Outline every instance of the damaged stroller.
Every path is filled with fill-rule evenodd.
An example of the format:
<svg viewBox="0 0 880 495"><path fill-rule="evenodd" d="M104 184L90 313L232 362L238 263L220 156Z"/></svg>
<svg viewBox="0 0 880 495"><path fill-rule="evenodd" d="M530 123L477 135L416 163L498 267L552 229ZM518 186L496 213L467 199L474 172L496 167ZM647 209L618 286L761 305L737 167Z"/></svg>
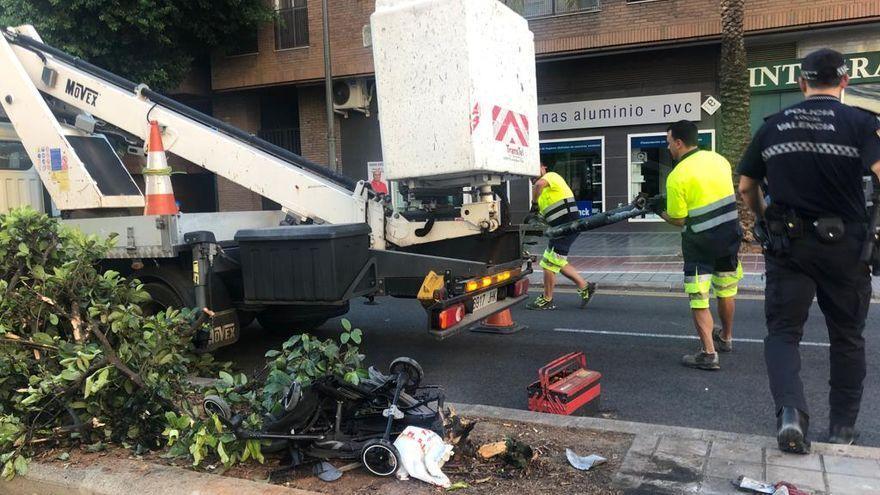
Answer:
<svg viewBox="0 0 880 495"><path fill-rule="evenodd" d="M323 469L336 470L323 461L330 459L359 460L370 473L379 476L392 476L400 465L400 454L391 442L409 425L431 430L443 436L444 420L442 412L445 398L441 388L433 386L421 386L424 371L414 359L402 357L392 361L387 376L372 367L368 370L368 377L353 385L333 376L323 376L305 387L295 382L285 391L280 414L265 416L263 431L248 431L241 428L243 416L233 415L230 407L223 399L215 395L206 396L203 402L204 412L217 415L232 431L239 440L254 439L271 441L263 446L263 452L288 452L290 463L279 471L288 471L304 465L317 464L316 474L321 475Z"/></svg>

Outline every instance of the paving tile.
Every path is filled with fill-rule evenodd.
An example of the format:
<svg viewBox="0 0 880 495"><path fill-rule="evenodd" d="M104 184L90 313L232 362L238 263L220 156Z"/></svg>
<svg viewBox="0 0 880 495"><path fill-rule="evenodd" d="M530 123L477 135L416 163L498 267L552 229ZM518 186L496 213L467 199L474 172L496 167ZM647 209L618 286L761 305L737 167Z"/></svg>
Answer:
<svg viewBox="0 0 880 495"><path fill-rule="evenodd" d="M655 468L652 458L650 454L630 450L626 455L619 469L619 473L632 474L637 475Z"/></svg>
<svg viewBox="0 0 880 495"><path fill-rule="evenodd" d="M697 481L701 478L707 458L703 456L684 453L670 453L657 451L652 458L653 468L648 468L647 472L660 473L667 474L669 478L686 481Z"/></svg>
<svg viewBox="0 0 880 495"><path fill-rule="evenodd" d="M711 477L706 477L701 485L699 493L702 495L743 495L743 492L738 491L734 486L731 479Z"/></svg>
<svg viewBox="0 0 880 495"><path fill-rule="evenodd" d="M873 478L851 476L829 473L828 478L829 487L832 494L876 494L880 493L880 480Z"/></svg>
<svg viewBox="0 0 880 495"><path fill-rule="evenodd" d="M679 454L695 456L707 456L709 445L707 441L700 440L684 439L667 436L663 436L657 448L657 453Z"/></svg>
<svg viewBox="0 0 880 495"><path fill-rule="evenodd" d="M714 458L747 462L761 464L763 461L763 449L759 446L744 443L721 441L714 441L711 447L710 458Z"/></svg>
<svg viewBox="0 0 880 495"><path fill-rule="evenodd" d="M767 465L787 467L810 470L821 471L822 469L819 455L815 454L803 455L785 453L775 449L769 449L766 454L766 461Z"/></svg>
<svg viewBox="0 0 880 495"><path fill-rule="evenodd" d="M880 463L874 460L835 456L831 455L823 455L825 472L829 473L872 478L880 478Z"/></svg>
<svg viewBox="0 0 880 495"><path fill-rule="evenodd" d="M633 452L648 455L653 455L659 440L658 436L639 434L634 439L630 446L628 452Z"/></svg>
<svg viewBox="0 0 880 495"><path fill-rule="evenodd" d="M774 483L781 481L785 481L795 485L800 489L825 492L825 485L822 472L799 469L790 467L774 466L768 465L766 481Z"/></svg>
<svg viewBox="0 0 880 495"><path fill-rule="evenodd" d="M740 476L746 476L750 478L760 480L764 478L764 468L762 464L758 463L753 463L715 458L709 458L706 470L706 475L731 480L736 479Z"/></svg>

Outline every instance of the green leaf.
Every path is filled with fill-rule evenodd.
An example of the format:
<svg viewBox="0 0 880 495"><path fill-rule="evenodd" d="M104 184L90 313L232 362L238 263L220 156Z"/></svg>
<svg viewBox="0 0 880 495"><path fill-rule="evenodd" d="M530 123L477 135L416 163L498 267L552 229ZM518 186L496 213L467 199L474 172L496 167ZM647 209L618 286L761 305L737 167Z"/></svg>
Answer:
<svg viewBox="0 0 880 495"><path fill-rule="evenodd" d="M351 338L351 334L347 333L343 333L340 337L340 341L342 344L346 344L349 340Z"/></svg>
<svg viewBox="0 0 880 495"><path fill-rule="evenodd" d="M355 344L361 344L362 338L362 331L359 329L354 329L351 333L351 340L355 342Z"/></svg>
<svg viewBox="0 0 880 495"><path fill-rule="evenodd" d="M224 445L221 441L217 447L217 452L219 456L221 461L224 465L228 465L230 460L230 459L224 448Z"/></svg>
<svg viewBox="0 0 880 495"><path fill-rule="evenodd" d="M20 476L25 476L27 473L28 465L28 461L26 457L22 455L15 458L15 472Z"/></svg>
<svg viewBox="0 0 880 495"><path fill-rule="evenodd" d="M350 332L352 328L352 324L351 323L348 319L344 318L341 321L341 323L343 328L346 332Z"/></svg>
<svg viewBox="0 0 880 495"><path fill-rule="evenodd" d="M54 326L57 326L59 321L59 320L57 315L53 313L49 315L49 319L50 323Z"/></svg>
<svg viewBox="0 0 880 495"><path fill-rule="evenodd" d="M223 371L220 371L218 375L226 387L230 387L234 386L234 380L232 376L232 375L227 372Z"/></svg>
<svg viewBox="0 0 880 495"><path fill-rule="evenodd" d="M264 357L269 358L274 358L282 354L281 351L279 351L274 349L266 352Z"/></svg>
<svg viewBox="0 0 880 495"><path fill-rule="evenodd" d="M68 369L64 369L60 374L61 378L68 381L75 381L81 376L81 372L76 370Z"/></svg>
<svg viewBox="0 0 880 495"><path fill-rule="evenodd" d="M30 254L30 250L25 242L20 242L18 246L18 250L19 254L26 256Z"/></svg>

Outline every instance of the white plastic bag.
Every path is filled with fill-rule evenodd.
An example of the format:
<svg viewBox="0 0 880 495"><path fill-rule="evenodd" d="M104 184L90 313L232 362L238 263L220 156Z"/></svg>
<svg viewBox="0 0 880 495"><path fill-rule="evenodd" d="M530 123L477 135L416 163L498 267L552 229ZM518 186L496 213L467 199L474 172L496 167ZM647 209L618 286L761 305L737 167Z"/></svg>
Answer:
<svg viewBox="0 0 880 495"><path fill-rule="evenodd" d="M412 426L408 426L395 441L394 445L400 455L401 464L397 472L397 477L401 480L406 480L410 476L416 479L446 488L452 484L449 479L442 471L442 467L452 455L453 447L445 443L441 437L432 431Z"/></svg>

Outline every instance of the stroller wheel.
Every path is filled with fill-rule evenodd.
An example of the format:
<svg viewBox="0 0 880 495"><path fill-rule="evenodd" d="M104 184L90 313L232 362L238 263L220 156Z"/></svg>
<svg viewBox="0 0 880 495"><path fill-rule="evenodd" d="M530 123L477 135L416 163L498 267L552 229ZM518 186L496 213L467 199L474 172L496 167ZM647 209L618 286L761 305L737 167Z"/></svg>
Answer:
<svg viewBox="0 0 880 495"><path fill-rule="evenodd" d="M302 397L302 386L297 382L293 382L290 387L286 390L283 400L283 407L286 412L292 412L299 403Z"/></svg>
<svg viewBox="0 0 880 495"><path fill-rule="evenodd" d="M424 375L424 371L417 361L408 357L398 357L392 361L389 369L392 376L396 376L397 374L402 372L407 375L407 381L404 385L404 389L411 390L417 388L420 384Z"/></svg>
<svg viewBox="0 0 880 495"><path fill-rule="evenodd" d="M385 477L393 475L397 470L399 466L399 454L396 448L388 441L380 439L369 441L362 449L360 459L363 464L369 472L376 476Z"/></svg>
<svg viewBox="0 0 880 495"><path fill-rule="evenodd" d="M217 395L207 395L203 400L203 409L207 415L216 414L222 419L226 421L230 421L232 417L232 412L230 407L226 401Z"/></svg>

